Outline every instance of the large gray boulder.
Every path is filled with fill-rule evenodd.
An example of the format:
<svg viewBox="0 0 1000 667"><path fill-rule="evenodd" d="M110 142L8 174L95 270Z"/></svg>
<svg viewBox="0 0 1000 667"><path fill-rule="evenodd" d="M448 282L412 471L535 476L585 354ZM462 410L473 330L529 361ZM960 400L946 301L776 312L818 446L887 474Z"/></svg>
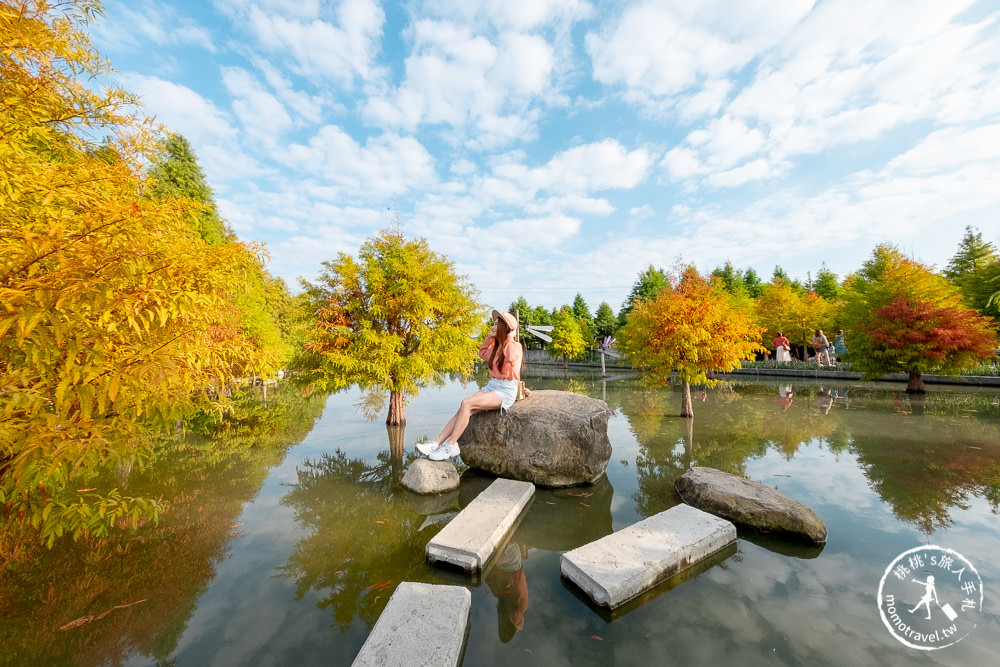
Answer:
<svg viewBox="0 0 1000 667"><path fill-rule="evenodd" d="M827 535L825 524L811 509L766 485L712 468L694 466L675 481L675 488L685 503L738 524L751 527L764 532L785 534L804 539L815 544L826 543Z"/></svg>
<svg viewBox="0 0 1000 667"><path fill-rule="evenodd" d="M498 411L481 412L473 415L467 428L459 440L462 460L468 465L501 477L530 482L538 486L563 487L595 482L604 474L611 455L611 445L607 435L608 419L613 413L606 402L570 392L543 390L536 390L527 398L517 401L504 416Z"/></svg>

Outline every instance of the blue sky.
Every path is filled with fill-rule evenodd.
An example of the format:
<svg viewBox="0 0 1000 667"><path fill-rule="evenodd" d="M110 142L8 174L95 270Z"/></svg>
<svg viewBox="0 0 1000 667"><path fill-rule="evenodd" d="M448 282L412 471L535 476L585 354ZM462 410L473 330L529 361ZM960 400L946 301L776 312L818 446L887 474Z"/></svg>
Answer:
<svg viewBox="0 0 1000 667"><path fill-rule="evenodd" d="M954 253L967 225L976 226L990 242L1000 243L1000 8L989 0L744 0L587 3L582 0L452 0L379 3L372 0L105 0L105 16L89 28L95 45L114 65L119 83L143 99L144 111L191 141L225 218L243 239L266 242L273 271L297 290L298 278L315 279L322 261L356 249L396 216L406 236L424 238L474 283L484 304L503 307L523 294L532 305L559 306L581 292L593 312L602 300L618 311L640 271L650 265L669 269L681 259L707 273L728 260L769 280L776 264L803 281L824 265L842 277L860 267L877 243L891 242L918 260L942 269Z"/></svg>

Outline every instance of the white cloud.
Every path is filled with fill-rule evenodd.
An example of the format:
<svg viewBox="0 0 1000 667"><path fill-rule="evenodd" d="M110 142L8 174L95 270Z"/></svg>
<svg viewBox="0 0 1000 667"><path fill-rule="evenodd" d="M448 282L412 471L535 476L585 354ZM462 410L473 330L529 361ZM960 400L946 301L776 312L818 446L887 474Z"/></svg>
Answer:
<svg viewBox="0 0 1000 667"><path fill-rule="evenodd" d="M575 147L558 154L544 167L536 172L541 182L554 191L586 192L610 189L628 189L638 186L646 177L653 161L647 149L628 150L615 140L604 140L598 142Z"/></svg>
<svg viewBox="0 0 1000 667"><path fill-rule="evenodd" d="M367 81L378 74L373 62L379 50L379 41L385 16L380 6L370 0L342 0L336 7L334 20L315 15L314 11L295 13L290 17L283 13L275 13L273 6L252 4L244 9L250 30L266 49L288 56L294 63L293 68L301 75L334 80L349 87L357 77Z"/></svg>
<svg viewBox="0 0 1000 667"><path fill-rule="evenodd" d="M487 228L472 228L467 231L473 243L482 243L487 250L501 248L514 252L522 251L526 242L530 242L535 249L555 246L580 232L581 219L563 215L551 215L546 217L508 219L494 224Z"/></svg>
<svg viewBox="0 0 1000 667"><path fill-rule="evenodd" d="M165 124L169 130L182 134L195 144L233 141L236 137L237 131L228 115L216 107L211 101L206 99L190 88L156 77L137 74L125 74L128 89L141 97L146 111L154 114L158 121Z"/></svg>
<svg viewBox="0 0 1000 667"><path fill-rule="evenodd" d="M569 98L561 92L561 76L574 68L568 37L571 24L589 12L589 6L572 1L566 2L515 3L515 8L503 3L428 3L413 9L413 22L404 34L412 43L400 82L371 95L362 108L368 123L413 132L425 125L441 127L447 141L481 151L536 139L538 122L544 117L545 109L566 106Z"/></svg>
<svg viewBox="0 0 1000 667"><path fill-rule="evenodd" d="M553 193L587 193L611 189L632 189L645 180L652 165L652 158L648 150L642 148L630 151L615 140L607 139L602 141L574 147L557 154L546 164L537 168L530 168L516 160L517 156L509 156L493 165L493 176L515 185L524 193L534 193L543 189Z"/></svg>
<svg viewBox="0 0 1000 667"><path fill-rule="evenodd" d="M384 197L405 192L413 188L429 186L436 181L434 158L415 138L388 134L369 139L363 147L340 127L328 125L320 129L306 144L294 144L276 156L287 166L298 171L311 174L338 188L337 196L352 198L365 196Z"/></svg>
<svg viewBox="0 0 1000 667"><path fill-rule="evenodd" d="M570 22L588 17L593 13L590 5L580 0L508 0L504 2L497 2L493 0L430 0L418 9L420 14L446 17L476 24L485 24L520 32L538 29L553 23Z"/></svg>
<svg viewBox="0 0 1000 667"><path fill-rule="evenodd" d="M888 131L922 119L976 119L1000 112L1000 96L990 84L1000 63L1000 49L983 49L984 39L998 36L995 16L971 25L952 23L970 3L913 2L903 5L842 0L820 4L785 42L766 56L752 83L742 90L726 108L727 113L754 123L767 133L771 161L820 152L836 145L875 140Z"/></svg>
<svg viewBox="0 0 1000 667"><path fill-rule="evenodd" d="M291 125L292 121L283 104L273 95L262 87L259 81L246 70L241 68L232 67L222 69L223 82L233 99L232 106L234 112L242 123L246 131L255 138L262 140L266 146L272 145L285 129Z"/></svg>
<svg viewBox="0 0 1000 667"><path fill-rule="evenodd" d="M567 212L572 212L584 215L594 215L605 216L614 212L615 208L607 199L586 197L577 195L566 195L544 199L535 203L529 203L524 206L524 211L531 215L540 215Z"/></svg>
<svg viewBox="0 0 1000 667"><path fill-rule="evenodd" d="M414 131L422 124L448 126L479 149L490 148L533 136L539 111L529 108L530 103L548 93L554 64L554 53L551 46L538 35L504 34L495 41L449 21L435 21L424 19L413 25L414 47L405 64L405 78L400 86L386 95L373 97L366 104L366 117L377 124Z"/></svg>
<svg viewBox="0 0 1000 667"><path fill-rule="evenodd" d="M149 42L159 45L186 48L196 46L210 53L214 53L216 49L211 33L207 29L188 18L178 16L176 11L169 6L144 0L128 3L105 3L107 20L96 23L92 29L108 44L114 44L116 48L137 47Z"/></svg>
<svg viewBox="0 0 1000 667"><path fill-rule="evenodd" d="M258 57L251 60L272 90L289 111L299 118L302 123L315 124L322 121L324 109L329 109L340 112L344 111L343 105L339 105L323 93L311 94L295 88L290 79L277 67L267 60Z"/></svg>
<svg viewBox="0 0 1000 667"><path fill-rule="evenodd" d="M947 169L956 169L975 163L985 163L1000 167L1000 123L968 129L960 128L950 128L932 133L914 147L889 162L887 172L892 173L911 173L917 175L927 175Z"/></svg>
<svg viewBox="0 0 1000 667"><path fill-rule="evenodd" d="M601 32L590 32L586 38L586 48L592 60L594 78L605 85L625 85L627 98L643 103L655 104L662 99L693 89L707 79L712 81L717 96L720 78L735 72L776 43L811 9L814 0L760 0L753 2L732 3L722 0L694 3L676 0L664 2L644 2L627 8L618 20L610 22Z"/></svg>

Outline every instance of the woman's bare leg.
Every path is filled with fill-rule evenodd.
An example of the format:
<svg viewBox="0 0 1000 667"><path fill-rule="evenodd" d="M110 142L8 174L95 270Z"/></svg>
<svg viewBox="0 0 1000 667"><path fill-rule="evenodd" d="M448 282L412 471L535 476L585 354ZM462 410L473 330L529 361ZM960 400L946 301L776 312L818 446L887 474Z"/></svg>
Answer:
<svg viewBox="0 0 1000 667"><path fill-rule="evenodd" d="M435 441L442 445L448 442L456 442L466 428L472 414L483 411L500 409L503 400L500 395L494 392L484 392L480 391L475 394L464 399L455 415L449 421Z"/></svg>

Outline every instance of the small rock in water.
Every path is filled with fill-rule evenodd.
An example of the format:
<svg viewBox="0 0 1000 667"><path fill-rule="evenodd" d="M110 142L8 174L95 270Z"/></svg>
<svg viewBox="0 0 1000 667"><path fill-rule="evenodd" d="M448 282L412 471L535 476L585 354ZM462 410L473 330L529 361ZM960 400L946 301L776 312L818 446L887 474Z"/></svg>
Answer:
<svg viewBox="0 0 1000 667"><path fill-rule="evenodd" d="M431 494L444 493L459 487L460 477L454 464L448 461L433 461L421 458L413 462L404 473L401 483L404 487L418 494Z"/></svg>

